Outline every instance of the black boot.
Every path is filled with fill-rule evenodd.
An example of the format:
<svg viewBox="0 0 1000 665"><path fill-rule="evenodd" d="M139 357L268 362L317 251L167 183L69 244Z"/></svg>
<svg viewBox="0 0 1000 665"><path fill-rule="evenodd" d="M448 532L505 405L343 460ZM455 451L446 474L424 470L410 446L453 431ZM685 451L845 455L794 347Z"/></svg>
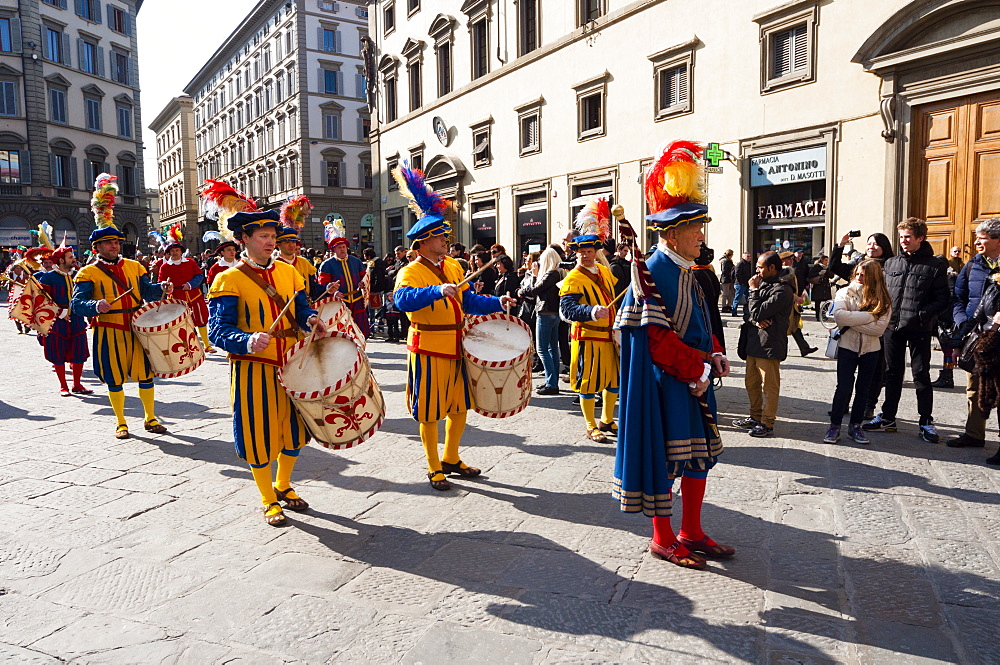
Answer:
<svg viewBox="0 0 1000 665"><path fill-rule="evenodd" d="M931 383L932 388L940 388L947 389L954 388L953 369L942 369L939 374L939 378Z"/></svg>

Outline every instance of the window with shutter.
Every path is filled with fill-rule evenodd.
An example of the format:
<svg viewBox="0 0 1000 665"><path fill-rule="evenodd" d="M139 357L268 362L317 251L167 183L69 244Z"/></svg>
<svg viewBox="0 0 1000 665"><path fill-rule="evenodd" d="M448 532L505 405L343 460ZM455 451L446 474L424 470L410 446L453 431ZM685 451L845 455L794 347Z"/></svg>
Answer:
<svg viewBox="0 0 1000 665"><path fill-rule="evenodd" d="M0 116L17 116L17 83L14 81L0 81Z"/></svg>
<svg viewBox="0 0 1000 665"><path fill-rule="evenodd" d="M539 152L540 148L539 136L540 128L540 115L538 111L520 116L520 155L525 155Z"/></svg>
<svg viewBox="0 0 1000 665"><path fill-rule="evenodd" d="M761 25L761 92L766 93L772 90L809 82L815 79L814 54L819 8L818 3L790 16L777 10L771 15L762 16L753 19Z"/></svg>

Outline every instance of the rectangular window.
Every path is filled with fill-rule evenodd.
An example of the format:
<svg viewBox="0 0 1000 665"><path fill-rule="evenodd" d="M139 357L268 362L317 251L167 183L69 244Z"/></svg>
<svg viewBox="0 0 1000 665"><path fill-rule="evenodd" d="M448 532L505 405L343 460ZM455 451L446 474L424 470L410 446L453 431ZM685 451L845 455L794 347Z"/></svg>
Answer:
<svg viewBox="0 0 1000 665"><path fill-rule="evenodd" d="M79 66L80 70L89 73L94 74L98 74L97 65L97 46L90 42L83 40L78 40L79 48Z"/></svg>
<svg viewBox="0 0 1000 665"><path fill-rule="evenodd" d="M361 173L362 175L361 180L362 188L367 189L371 189L373 185L372 168L371 164L365 163L361 163Z"/></svg>
<svg viewBox="0 0 1000 665"><path fill-rule="evenodd" d="M452 91L452 51L450 43L444 42L437 46L438 86L438 95L443 96Z"/></svg>
<svg viewBox="0 0 1000 665"><path fill-rule="evenodd" d="M369 135L371 131L371 121L370 117L361 117L359 120L359 141L366 142L369 140Z"/></svg>
<svg viewBox="0 0 1000 665"><path fill-rule="evenodd" d="M118 136L125 138L132 138L133 134L132 125L132 113L130 108L122 106L118 106L117 110Z"/></svg>
<svg viewBox="0 0 1000 665"><path fill-rule="evenodd" d="M324 122L324 138L338 140L340 139L340 118L338 115L330 114L324 114L323 118Z"/></svg>
<svg viewBox="0 0 1000 665"><path fill-rule="evenodd" d="M112 30L131 37L131 16L124 10L109 4L107 7L108 19L108 25Z"/></svg>
<svg viewBox="0 0 1000 665"><path fill-rule="evenodd" d="M326 180L325 185L328 187L338 187L343 186L341 178L342 163L333 161L326 161Z"/></svg>
<svg viewBox="0 0 1000 665"><path fill-rule="evenodd" d="M324 70L324 92L330 94L340 94L339 87L339 72L332 70Z"/></svg>
<svg viewBox="0 0 1000 665"><path fill-rule="evenodd" d="M487 19L483 18L474 24L471 31L472 47L472 78L476 79L486 75L489 71L489 56L488 33Z"/></svg>
<svg viewBox="0 0 1000 665"><path fill-rule="evenodd" d="M386 115L387 122L391 122L397 119L397 91L395 78L386 78L385 83Z"/></svg>
<svg viewBox="0 0 1000 665"><path fill-rule="evenodd" d="M540 120L539 113L537 112L520 117L520 155L525 155L539 152L540 148L540 138L539 134L540 126Z"/></svg>
<svg viewBox="0 0 1000 665"><path fill-rule="evenodd" d="M332 52L336 52L336 31L329 29L323 29L322 32L323 41L322 46L322 51Z"/></svg>
<svg viewBox="0 0 1000 665"><path fill-rule="evenodd" d="M65 91L58 89L50 89L49 93L50 99L50 122L67 123L66 108L66 95Z"/></svg>
<svg viewBox="0 0 1000 665"><path fill-rule="evenodd" d="M124 85L129 85L130 81L129 72L129 56L118 52L113 52L112 55L113 60L112 73L113 80Z"/></svg>
<svg viewBox="0 0 1000 665"><path fill-rule="evenodd" d="M63 34L61 31L46 27L45 29L46 49L46 58L53 62L63 62Z"/></svg>
<svg viewBox="0 0 1000 665"><path fill-rule="evenodd" d="M393 157L386 160L386 173L392 174L390 173L398 167L398 157ZM395 179L390 176L387 181L387 188L389 191L398 190L399 186Z"/></svg>
<svg viewBox="0 0 1000 665"><path fill-rule="evenodd" d="M52 185L56 187L72 187L72 178L71 161L69 156L50 153L51 174Z"/></svg>
<svg viewBox="0 0 1000 665"><path fill-rule="evenodd" d="M383 17L384 33L389 34L395 27L395 6L393 2L389 2L385 7L383 11Z"/></svg>
<svg viewBox="0 0 1000 665"><path fill-rule="evenodd" d="M490 129L487 127L483 129L474 131L473 136L473 162L475 167L489 166L491 162L490 137Z"/></svg>
<svg viewBox="0 0 1000 665"><path fill-rule="evenodd" d="M0 183L7 184L18 184L22 182L21 176L20 151L12 150L14 151L0 150Z"/></svg>
<svg viewBox="0 0 1000 665"><path fill-rule="evenodd" d="M17 83L14 81L0 81L0 116L17 116L17 100L18 96Z"/></svg>
<svg viewBox="0 0 1000 665"><path fill-rule="evenodd" d="M355 80L356 84L356 96L361 99L365 99L367 96L367 83L366 79L363 74L356 74Z"/></svg>
<svg viewBox="0 0 1000 665"><path fill-rule="evenodd" d="M582 139L604 134L603 117L603 91L593 92L580 97L578 102L579 122L579 138Z"/></svg>
<svg viewBox="0 0 1000 665"><path fill-rule="evenodd" d="M687 105L689 98L689 81L688 66L687 63L658 70L658 79L659 93L657 105L657 113L669 113L673 110Z"/></svg>
<svg viewBox="0 0 1000 665"><path fill-rule="evenodd" d="M538 48L538 13L537 0L521 0L518 6L519 16L519 44L520 50L519 55L523 55L532 51Z"/></svg>
<svg viewBox="0 0 1000 665"><path fill-rule="evenodd" d="M422 104L421 65L419 61L409 63L408 68L410 110L415 112Z"/></svg>
<svg viewBox="0 0 1000 665"><path fill-rule="evenodd" d="M604 0L578 0L579 6L580 26L584 25L589 22L598 19L603 13L603 4Z"/></svg>
<svg viewBox="0 0 1000 665"><path fill-rule="evenodd" d="M97 131L101 131L102 124L101 121L101 105L99 100L90 98L85 98L85 104L86 126L88 130Z"/></svg>
<svg viewBox="0 0 1000 665"><path fill-rule="evenodd" d="M8 18L0 18L0 51L7 52L12 52L14 48L13 40L12 19Z"/></svg>
<svg viewBox="0 0 1000 665"><path fill-rule="evenodd" d="M808 55L807 28L805 23L771 35L771 79L776 79L805 70L808 65Z"/></svg>
<svg viewBox="0 0 1000 665"><path fill-rule="evenodd" d="M133 166L120 165L119 168L120 171L118 183L123 194L130 195L136 195L136 180L135 167Z"/></svg>

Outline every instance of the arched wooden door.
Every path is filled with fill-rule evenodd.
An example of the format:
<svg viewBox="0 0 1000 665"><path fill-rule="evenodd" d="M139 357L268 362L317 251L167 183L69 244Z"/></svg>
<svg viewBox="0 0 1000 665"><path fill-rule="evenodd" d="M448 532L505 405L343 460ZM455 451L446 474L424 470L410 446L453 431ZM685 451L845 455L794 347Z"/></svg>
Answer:
<svg viewBox="0 0 1000 665"><path fill-rule="evenodd" d="M982 220L1000 216L1000 90L921 106L914 109L913 158L912 215L928 220L928 239L937 253L947 256L949 247L957 245L963 249L963 259L967 260L975 254L973 243L975 228Z"/></svg>

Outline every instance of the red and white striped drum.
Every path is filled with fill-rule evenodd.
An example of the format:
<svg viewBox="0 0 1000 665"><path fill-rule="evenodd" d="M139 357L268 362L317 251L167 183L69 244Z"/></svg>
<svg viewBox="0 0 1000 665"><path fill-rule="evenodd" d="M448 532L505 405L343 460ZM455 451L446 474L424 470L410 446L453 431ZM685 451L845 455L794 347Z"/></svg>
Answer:
<svg viewBox="0 0 1000 665"><path fill-rule="evenodd" d="M496 313L484 316L472 316L467 319L463 337L463 355L473 397L474 410L478 413L491 418L505 418L519 413L528 405L531 395L532 340L530 329L521 319L508 314Z"/></svg>
<svg viewBox="0 0 1000 665"><path fill-rule="evenodd" d="M359 347L364 351L367 340L355 322L350 308L340 300L334 300L334 296L330 295L315 302L314 306L320 319L324 321L329 328L347 333L355 338Z"/></svg>
<svg viewBox="0 0 1000 665"><path fill-rule="evenodd" d="M198 368L205 361L205 353L194 326L190 309L184 301L169 299L145 304L135 312L132 321L132 329L149 360L151 369L154 375L160 378L175 378L186 374Z"/></svg>
<svg viewBox="0 0 1000 665"><path fill-rule="evenodd" d="M9 317L15 320L43 335L48 334L54 324L60 309L48 296L42 287L35 279L31 278L25 284L12 284L9 296Z"/></svg>
<svg viewBox="0 0 1000 665"><path fill-rule="evenodd" d="M381 390L371 371L367 357L361 350L351 334L339 330L330 330L299 342L286 352L284 366L278 370L278 380L289 395L313 437L324 447L335 450L349 448L363 442L377 432L384 420L385 404Z"/></svg>

